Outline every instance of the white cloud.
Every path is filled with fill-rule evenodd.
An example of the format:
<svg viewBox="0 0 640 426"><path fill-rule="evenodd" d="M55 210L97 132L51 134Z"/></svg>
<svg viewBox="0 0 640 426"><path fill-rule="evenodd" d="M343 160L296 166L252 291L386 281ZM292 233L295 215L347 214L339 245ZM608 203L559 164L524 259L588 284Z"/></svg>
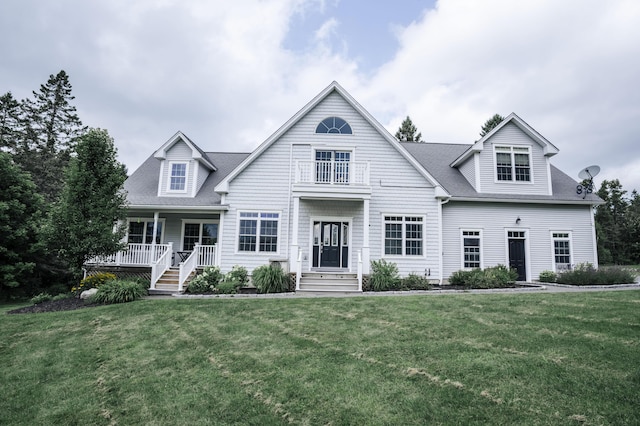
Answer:
<svg viewBox="0 0 640 426"><path fill-rule="evenodd" d="M0 38L15 40L0 47L0 92L11 90L16 97L26 97L52 74L64 68L70 75L80 116L89 125L107 128L116 140L121 157L132 170L177 130L182 130L206 150L252 150L329 83L336 79L393 133L405 116L410 115L427 141L472 143L478 136L482 123L493 114L515 112L562 150L553 161L573 177L585 164L600 163L604 173L620 174L624 186L640 187L635 160L640 157L640 89L636 81L640 71L640 2L623 0L599 1L501 0L440 0L435 9L416 15L416 20L406 27L393 25L400 46L393 59L378 69L359 69L357 52L351 52L340 34L340 16L333 18L329 10L338 3L324 0L238 0L222 4L205 1L81 1L7 0L0 15ZM322 13L324 25L307 29L310 44L296 53L283 47L295 17ZM377 12L373 3L367 13Z"/></svg>

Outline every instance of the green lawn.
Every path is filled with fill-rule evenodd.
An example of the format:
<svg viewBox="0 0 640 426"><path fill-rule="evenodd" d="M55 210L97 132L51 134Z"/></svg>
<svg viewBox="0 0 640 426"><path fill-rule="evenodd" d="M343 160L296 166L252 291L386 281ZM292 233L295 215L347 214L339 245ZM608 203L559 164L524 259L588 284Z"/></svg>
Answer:
<svg viewBox="0 0 640 426"><path fill-rule="evenodd" d="M0 308L0 424L62 425L115 424L121 425L214 424L520 424L640 424L640 291L574 293L287 299L236 299L152 300L59 313L8 315Z"/></svg>

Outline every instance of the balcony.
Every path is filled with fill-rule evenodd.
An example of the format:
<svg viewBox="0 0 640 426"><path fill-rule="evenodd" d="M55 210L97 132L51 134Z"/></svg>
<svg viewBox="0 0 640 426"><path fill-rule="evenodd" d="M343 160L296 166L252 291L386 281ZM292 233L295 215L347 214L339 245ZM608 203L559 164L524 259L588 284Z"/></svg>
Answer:
<svg viewBox="0 0 640 426"><path fill-rule="evenodd" d="M369 162L337 161L331 161L317 160L315 161L296 161L295 180L293 187L294 194L303 198L346 199L370 199L371 192L369 168Z"/></svg>

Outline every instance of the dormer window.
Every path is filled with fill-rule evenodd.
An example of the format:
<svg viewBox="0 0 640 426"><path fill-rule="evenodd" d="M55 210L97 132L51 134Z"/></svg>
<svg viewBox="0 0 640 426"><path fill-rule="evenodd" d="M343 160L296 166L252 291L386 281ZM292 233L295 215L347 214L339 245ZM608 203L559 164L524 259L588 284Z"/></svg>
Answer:
<svg viewBox="0 0 640 426"><path fill-rule="evenodd" d="M530 152L529 147L503 146L495 146L496 175L497 182L531 182L531 171Z"/></svg>
<svg viewBox="0 0 640 426"><path fill-rule="evenodd" d="M346 121L341 118L337 117L328 117L318 124L316 129L316 133L325 134L329 133L332 134L352 134L352 130L350 125Z"/></svg>
<svg viewBox="0 0 640 426"><path fill-rule="evenodd" d="M187 163L179 162L181 163L171 163L169 183L169 191L176 192L186 192Z"/></svg>

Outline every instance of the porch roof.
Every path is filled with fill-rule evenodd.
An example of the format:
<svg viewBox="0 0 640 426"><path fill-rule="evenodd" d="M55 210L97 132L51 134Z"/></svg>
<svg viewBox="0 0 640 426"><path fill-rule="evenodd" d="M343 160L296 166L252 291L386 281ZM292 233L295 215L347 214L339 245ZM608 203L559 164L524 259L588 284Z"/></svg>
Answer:
<svg viewBox="0 0 640 426"><path fill-rule="evenodd" d="M210 173L195 197L161 197L157 195L161 160L151 156L125 181L124 188L127 192L127 200L132 208L164 208L181 208L213 206L221 206L221 196L214 191L215 186L247 157L249 153L238 153L206 152L205 154L210 162L216 165L217 170Z"/></svg>

